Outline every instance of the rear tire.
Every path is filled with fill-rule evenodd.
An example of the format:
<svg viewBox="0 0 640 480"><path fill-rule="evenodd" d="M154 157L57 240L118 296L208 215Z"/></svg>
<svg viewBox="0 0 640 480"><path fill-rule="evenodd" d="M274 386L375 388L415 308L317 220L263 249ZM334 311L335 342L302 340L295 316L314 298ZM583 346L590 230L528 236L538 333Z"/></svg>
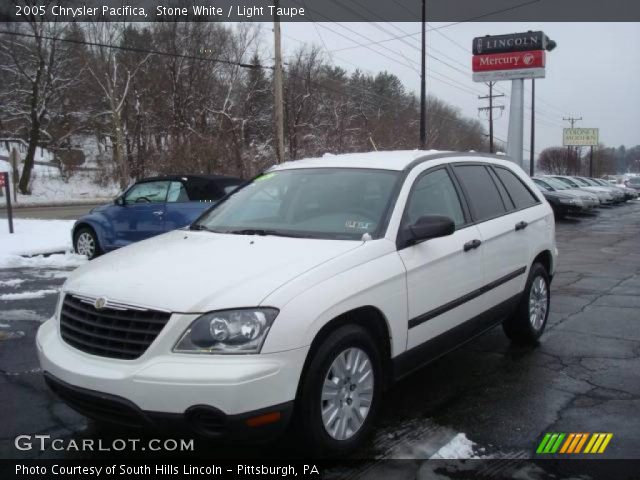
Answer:
<svg viewBox="0 0 640 480"><path fill-rule="evenodd" d="M296 424L300 433L312 449L315 454L343 455L357 448L367 436L376 417L382 389L382 364L380 352L375 342L367 331L357 325L350 324L338 328L325 339L315 353L303 377L297 404L298 410Z"/></svg>
<svg viewBox="0 0 640 480"><path fill-rule="evenodd" d="M102 254L102 253L97 236L92 228L84 226L77 229L74 235L74 249L77 254L86 256L90 260Z"/></svg>
<svg viewBox="0 0 640 480"><path fill-rule="evenodd" d="M545 329L548 317L550 302L550 288L549 274L543 265L535 262L531 267L522 297L514 314L503 322L503 330L509 339L518 344L536 344Z"/></svg>

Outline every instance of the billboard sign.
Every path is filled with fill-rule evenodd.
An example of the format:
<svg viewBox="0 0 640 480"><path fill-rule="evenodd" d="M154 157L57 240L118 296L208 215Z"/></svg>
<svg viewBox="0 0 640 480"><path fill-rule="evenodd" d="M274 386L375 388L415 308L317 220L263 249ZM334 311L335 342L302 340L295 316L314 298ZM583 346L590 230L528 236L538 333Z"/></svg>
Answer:
<svg viewBox="0 0 640 480"><path fill-rule="evenodd" d="M512 34L477 37L473 38L473 55L479 55L519 51L546 50L548 39L542 31L528 31L530 32L516 33Z"/></svg>
<svg viewBox="0 0 640 480"><path fill-rule="evenodd" d="M599 142L599 128L563 128L563 146L597 146Z"/></svg>
<svg viewBox="0 0 640 480"><path fill-rule="evenodd" d="M504 53L497 54L477 55L473 56L472 63L472 72L500 70L512 70L530 68L543 68L545 65L545 51L535 50L537 51L531 51Z"/></svg>

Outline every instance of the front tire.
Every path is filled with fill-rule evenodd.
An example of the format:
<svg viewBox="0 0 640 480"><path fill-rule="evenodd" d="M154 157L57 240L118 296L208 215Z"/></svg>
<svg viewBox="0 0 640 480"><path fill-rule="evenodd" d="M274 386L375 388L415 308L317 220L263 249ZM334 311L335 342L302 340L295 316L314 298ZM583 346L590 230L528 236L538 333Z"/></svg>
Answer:
<svg viewBox="0 0 640 480"><path fill-rule="evenodd" d="M300 432L316 454L342 455L358 447L369 433L378 409L382 384L382 366L380 353L376 343L362 327L355 325L345 325L332 332L322 343L315 353L304 375L298 400L298 424Z"/></svg>
<svg viewBox="0 0 640 480"><path fill-rule="evenodd" d="M534 263L531 267L522 297L514 314L503 322L503 329L508 338L515 343L524 344L536 344L545 329L548 317L550 302L550 284L549 275L544 266L539 263Z"/></svg>
<svg viewBox="0 0 640 480"><path fill-rule="evenodd" d="M90 260L97 257L102 253L97 236L92 228L88 227L81 227L75 232L74 239L74 249L77 254L86 256Z"/></svg>

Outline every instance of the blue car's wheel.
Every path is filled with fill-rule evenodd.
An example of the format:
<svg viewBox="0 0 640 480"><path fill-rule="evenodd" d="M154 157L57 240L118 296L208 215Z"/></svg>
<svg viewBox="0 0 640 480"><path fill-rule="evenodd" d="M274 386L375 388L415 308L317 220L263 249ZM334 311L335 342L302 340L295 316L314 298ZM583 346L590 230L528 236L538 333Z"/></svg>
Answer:
<svg viewBox="0 0 640 480"><path fill-rule="evenodd" d="M100 255L102 252L99 245L97 237L93 229L86 227L81 227L75 232L74 239L74 249L77 254L86 256L90 260Z"/></svg>

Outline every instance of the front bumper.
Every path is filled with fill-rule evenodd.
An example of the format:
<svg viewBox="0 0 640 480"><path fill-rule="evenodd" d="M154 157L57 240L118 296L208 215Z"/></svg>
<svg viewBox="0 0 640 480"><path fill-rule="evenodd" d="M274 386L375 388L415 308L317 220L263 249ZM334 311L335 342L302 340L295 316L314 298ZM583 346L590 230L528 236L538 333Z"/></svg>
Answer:
<svg viewBox="0 0 640 480"><path fill-rule="evenodd" d="M136 428L195 433L207 438L244 441L268 438L278 435L286 428L293 412L293 401L242 414L228 415L216 408L206 405L194 405L182 414L160 412L144 411L128 400L120 397L82 388L66 383L45 371L44 376L47 384L66 404L84 416L97 420L130 428Z"/></svg>
<svg viewBox="0 0 640 480"><path fill-rule="evenodd" d="M201 412L207 409L211 412L217 411L224 418L242 420L245 416L277 407L283 420L289 419L284 407L295 399L298 383L308 347L271 354L247 355L207 355L164 353L146 354L135 360L119 360L87 354L72 347L61 339L56 321L52 319L41 325L36 338L37 350L42 370L46 373L50 385L56 384L86 392L93 392L92 399L96 395L119 399L119 404L129 404L129 410L148 420L158 416L180 417L187 419L194 415L193 410L198 405ZM92 417L90 412L80 412ZM67 395L67 403L73 404Z"/></svg>

